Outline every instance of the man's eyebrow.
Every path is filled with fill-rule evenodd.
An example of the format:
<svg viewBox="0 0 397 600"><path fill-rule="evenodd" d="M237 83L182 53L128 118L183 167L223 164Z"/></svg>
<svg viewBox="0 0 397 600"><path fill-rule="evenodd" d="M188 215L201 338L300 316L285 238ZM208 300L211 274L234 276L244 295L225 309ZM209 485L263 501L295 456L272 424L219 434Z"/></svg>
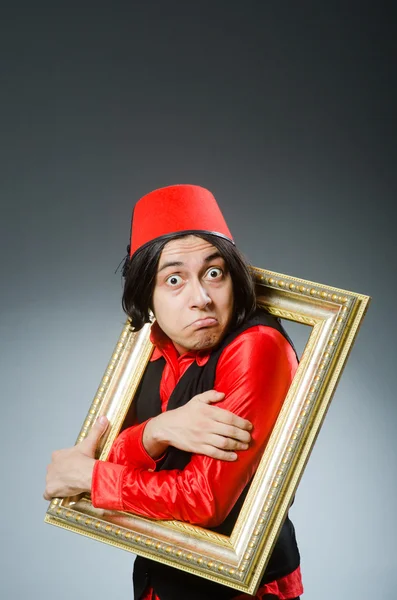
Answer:
<svg viewBox="0 0 397 600"><path fill-rule="evenodd" d="M175 267L175 266L179 267L184 265L184 263L180 261L168 261L170 262L165 262L157 271L158 273L165 269L169 267Z"/></svg>
<svg viewBox="0 0 397 600"><path fill-rule="evenodd" d="M222 255L218 252L215 252L205 258L204 261L206 263L207 263L219 258L223 259Z"/></svg>
<svg viewBox="0 0 397 600"><path fill-rule="evenodd" d="M157 272L159 273L165 269L171 267L181 267L185 265L183 264L186 264L181 261L168 261L161 265ZM220 258L224 259L223 258L219 252L215 252L208 256L204 259L204 263L208 263L214 260Z"/></svg>

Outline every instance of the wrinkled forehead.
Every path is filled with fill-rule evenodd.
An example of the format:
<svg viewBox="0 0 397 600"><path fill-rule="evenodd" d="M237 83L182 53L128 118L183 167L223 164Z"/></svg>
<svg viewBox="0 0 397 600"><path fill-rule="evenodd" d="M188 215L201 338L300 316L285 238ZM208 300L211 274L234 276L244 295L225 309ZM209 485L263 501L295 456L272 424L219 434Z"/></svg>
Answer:
<svg viewBox="0 0 397 600"><path fill-rule="evenodd" d="M165 263L171 260L178 262L189 264L205 262L206 259L213 254L216 254L220 256L219 250L209 242L200 237L192 235L171 239L164 247L161 253L158 265L158 271L162 268Z"/></svg>

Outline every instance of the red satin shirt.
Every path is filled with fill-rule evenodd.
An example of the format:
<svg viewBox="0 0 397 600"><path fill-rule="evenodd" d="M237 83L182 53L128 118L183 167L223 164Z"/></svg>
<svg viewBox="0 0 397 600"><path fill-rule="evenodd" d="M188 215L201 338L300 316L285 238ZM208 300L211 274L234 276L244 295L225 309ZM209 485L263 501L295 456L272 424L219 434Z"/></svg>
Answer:
<svg viewBox="0 0 397 600"><path fill-rule="evenodd" d="M253 423L252 440L248 450L238 451L238 459L233 462L223 461L200 455L193 455L187 466L182 470L156 471L156 462L147 453L142 442L143 431L147 422L131 427L122 432L114 442L107 461L96 461L93 473L91 494L93 506L106 509L127 511L152 518L181 520L206 527L213 527L222 523L255 472L297 367L296 357L289 343L276 329L259 325L246 330L234 339L223 351L217 364L214 389L225 393L225 399L215 405L231 411ZM166 361L160 385L162 412L166 409L169 398L178 381L195 359L199 365L204 365L209 359L210 351L188 352L180 356L172 343L156 324L152 328L151 339L155 346L151 360L157 360L162 355ZM266 594L274 594L281 600L297 597L303 592L300 567L290 575L261 587L255 598L260 599ZM240 600L254 597L243 594L236 597ZM157 597L149 590L146 599Z"/></svg>

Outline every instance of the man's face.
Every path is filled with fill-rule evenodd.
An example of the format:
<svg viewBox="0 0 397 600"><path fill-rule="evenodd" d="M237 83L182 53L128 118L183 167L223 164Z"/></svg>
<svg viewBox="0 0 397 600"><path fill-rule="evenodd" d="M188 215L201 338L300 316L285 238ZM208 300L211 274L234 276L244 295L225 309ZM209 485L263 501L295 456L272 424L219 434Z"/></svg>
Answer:
<svg viewBox="0 0 397 600"><path fill-rule="evenodd" d="M222 339L232 318L233 310L233 291L231 278L224 261L216 247L201 238L192 235L172 240L165 245L159 260L153 296L153 311L160 327L172 341L180 354L190 350L201 350L213 347Z"/></svg>

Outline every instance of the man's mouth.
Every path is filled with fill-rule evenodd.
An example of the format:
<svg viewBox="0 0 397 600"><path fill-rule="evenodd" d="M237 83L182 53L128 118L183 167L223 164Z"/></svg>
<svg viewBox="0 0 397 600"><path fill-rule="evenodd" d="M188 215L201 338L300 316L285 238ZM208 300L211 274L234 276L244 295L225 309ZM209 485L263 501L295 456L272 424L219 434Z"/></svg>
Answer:
<svg viewBox="0 0 397 600"><path fill-rule="evenodd" d="M205 317L207 318L202 318L197 320L193 322L190 326L196 329L208 327L210 327L218 324L218 320L212 317Z"/></svg>

